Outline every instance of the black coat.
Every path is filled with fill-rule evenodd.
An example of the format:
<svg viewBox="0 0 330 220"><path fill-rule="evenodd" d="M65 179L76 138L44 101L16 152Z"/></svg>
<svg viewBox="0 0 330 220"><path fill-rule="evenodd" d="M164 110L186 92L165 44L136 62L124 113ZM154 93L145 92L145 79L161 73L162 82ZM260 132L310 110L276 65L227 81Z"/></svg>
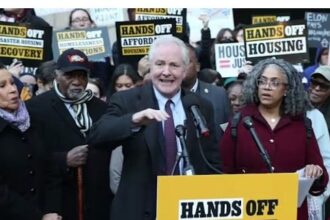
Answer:
<svg viewBox="0 0 330 220"><path fill-rule="evenodd" d="M50 161L50 155L40 139L39 133L43 128L31 121L31 126L27 131L23 132L12 126L0 116L0 219L7 220L19 220L23 219L32 220L40 220L43 214L45 213L58 211L55 204L58 199L58 192L56 186L58 180L54 174Z"/></svg>
<svg viewBox="0 0 330 220"><path fill-rule="evenodd" d="M85 138L80 132L68 110L62 101L57 96L54 90L52 90L33 98L27 102L28 109L35 114L37 114L39 119L48 125L46 134L44 138L53 152L53 159L57 164L62 175L62 197L62 207L63 211L61 213L64 219L73 220L77 220L77 169L67 167L66 158L68 151L77 146L86 144ZM84 196L85 216L85 220L109 220L109 210L111 199L111 193L109 187L109 170L110 150L105 150L101 151L94 148L89 147L87 162L83 167ZM93 122L99 119L106 110L107 104L94 97L87 103L88 110Z"/></svg>
<svg viewBox="0 0 330 220"><path fill-rule="evenodd" d="M92 127L88 141L93 144L105 142L111 142L113 147L123 145L123 150L124 160L120 184L113 202L111 217L112 220L134 220L155 219L156 215L156 197L157 175L161 175L161 161L164 161L164 155L162 151L164 142L161 122L154 122L142 128L137 132L133 132L131 118L134 113L148 108L159 109L151 84L148 84L143 86L126 91L115 93L110 100L110 105L107 113L97 122ZM186 103L183 103L187 118L187 146L191 162L194 167L197 174L208 174L213 172L205 163L202 158L198 147L196 133L192 118L188 111ZM202 138L202 144L206 157L213 166L219 167L219 153L214 134L214 130L210 129L211 133L210 138ZM212 106L208 101L203 99L192 93L201 103L201 112L205 116L210 128L214 128ZM183 91L181 95L185 95Z"/></svg>

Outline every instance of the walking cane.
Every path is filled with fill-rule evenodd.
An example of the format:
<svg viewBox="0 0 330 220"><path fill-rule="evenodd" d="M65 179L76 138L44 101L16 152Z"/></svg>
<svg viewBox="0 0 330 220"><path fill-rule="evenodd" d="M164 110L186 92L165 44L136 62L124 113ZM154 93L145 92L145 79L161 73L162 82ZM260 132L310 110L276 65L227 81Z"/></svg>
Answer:
<svg viewBox="0 0 330 220"><path fill-rule="evenodd" d="M77 168L77 176L78 192L78 196L77 194L78 200L78 220L83 220L83 202L83 171L81 166Z"/></svg>

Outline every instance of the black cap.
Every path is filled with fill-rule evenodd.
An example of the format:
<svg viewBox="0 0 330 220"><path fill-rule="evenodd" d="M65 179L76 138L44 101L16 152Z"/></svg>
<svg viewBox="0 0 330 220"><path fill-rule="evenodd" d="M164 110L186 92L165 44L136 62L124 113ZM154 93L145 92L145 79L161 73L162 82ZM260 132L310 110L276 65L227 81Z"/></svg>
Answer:
<svg viewBox="0 0 330 220"><path fill-rule="evenodd" d="M81 51L76 49L70 48L72 49L65 50L59 57L57 61L57 67L58 69L63 71L64 72L69 72L77 70L82 70L87 72L87 74L90 70L90 65L88 59L88 57Z"/></svg>

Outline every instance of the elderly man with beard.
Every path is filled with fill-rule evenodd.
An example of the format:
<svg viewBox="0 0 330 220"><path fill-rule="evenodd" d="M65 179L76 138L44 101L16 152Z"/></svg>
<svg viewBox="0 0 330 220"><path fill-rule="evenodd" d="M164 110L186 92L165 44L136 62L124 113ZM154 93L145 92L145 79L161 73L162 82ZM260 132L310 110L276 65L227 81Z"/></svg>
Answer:
<svg viewBox="0 0 330 220"><path fill-rule="evenodd" d="M86 55L81 51L73 49L68 49L62 53L58 59L55 79L53 89L30 100L27 105L31 113L36 115L42 122L48 125L48 129L44 138L53 153L53 158L58 166L62 179L62 213L63 219L74 220L78 220L78 212L77 207L79 199L81 205L81 196L78 200L78 195L82 195L84 208L83 212L79 211L84 215L84 220L100 220L109 219L110 194L109 187L109 173L107 169L109 164L110 152L97 150L87 145L85 138L88 134L93 122L97 121L102 114L106 112L106 104L100 100L94 97L92 92L86 89L88 81L89 68L90 64ZM82 172L82 187L77 186L78 175L81 177Z"/></svg>

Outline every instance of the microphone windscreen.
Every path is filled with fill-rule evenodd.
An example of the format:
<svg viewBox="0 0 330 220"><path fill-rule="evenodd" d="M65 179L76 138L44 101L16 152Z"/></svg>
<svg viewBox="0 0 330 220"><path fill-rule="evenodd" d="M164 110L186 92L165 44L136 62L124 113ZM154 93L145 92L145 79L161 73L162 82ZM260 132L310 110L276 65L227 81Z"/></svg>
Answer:
<svg viewBox="0 0 330 220"><path fill-rule="evenodd" d="M198 107L200 106L200 102L197 96L198 95L196 95L192 93L188 94L184 96L183 95L182 102L185 103L186 106L190 107L194 105L198 106Z"/></svg>
<svg viewBox="0 0 330 220"><path fill-rule="evenodd" d="M252 128L253 124L253 121L251 117L249 116L247 116L243 118L243 122L244 126L248 129Z"/></svg>
<svg viewBox="0 0 330 220"><path fill-rule="evenodd" d="M180 125L180 124L176 126L175 129L175 133L178 137L183 136L185 136L185 129L186 129L184 125Z"/></svg>

